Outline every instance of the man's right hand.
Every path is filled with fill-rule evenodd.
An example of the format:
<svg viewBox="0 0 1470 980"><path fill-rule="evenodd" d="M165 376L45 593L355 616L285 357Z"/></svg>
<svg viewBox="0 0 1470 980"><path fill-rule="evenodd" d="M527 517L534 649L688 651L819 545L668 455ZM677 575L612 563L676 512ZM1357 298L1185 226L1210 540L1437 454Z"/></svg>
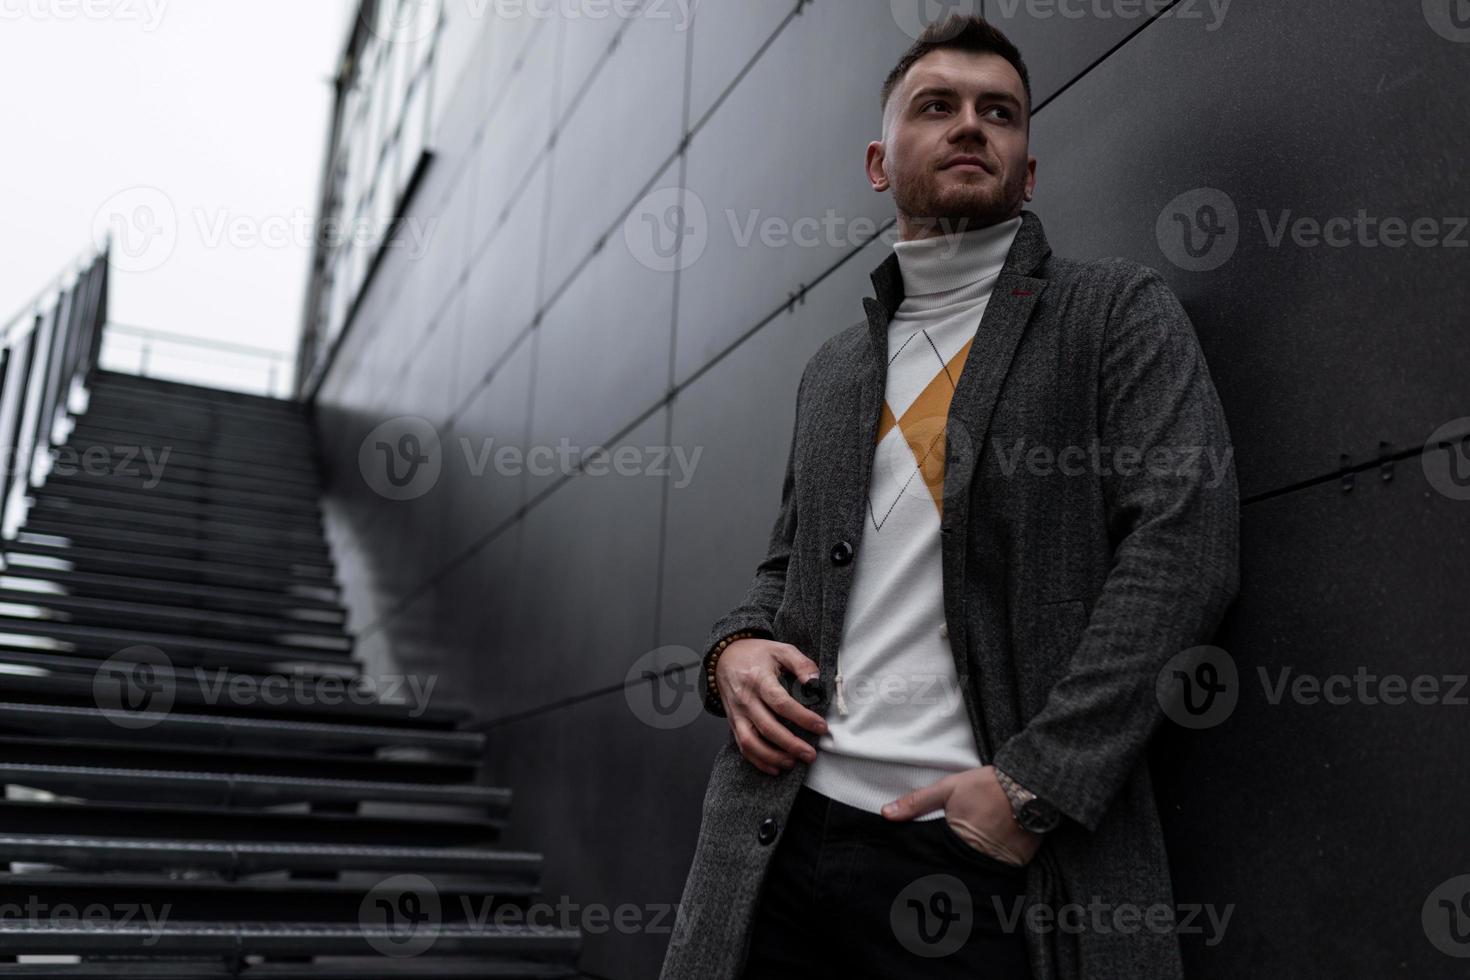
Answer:
<svg viewBox="0 0 1470 980"><path fill-rule="evenodd" d="M824 719L792 698L781 685L779 678L783 668L804 682L817 678L818 666L792 645L765 638L744 638L729 644L717 658L715 679L734 737L743 757L768 775L779 775L781 768L791 769L797 756L809 764L815 760L815 749L800 739L778 720L778 715L818 734L827 734L828 728Z"/></svg>

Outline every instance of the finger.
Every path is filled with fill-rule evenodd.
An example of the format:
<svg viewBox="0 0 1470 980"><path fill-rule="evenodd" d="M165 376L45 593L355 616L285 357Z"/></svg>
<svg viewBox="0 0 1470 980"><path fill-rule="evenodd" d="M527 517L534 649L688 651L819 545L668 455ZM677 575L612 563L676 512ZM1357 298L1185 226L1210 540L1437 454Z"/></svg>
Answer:
<svg viewBox="0 0 1470 980"><path fill-rule="evenodd" d="M798 648L790 644L777 644L774 649L774 654L777 660L801 682L805 682L819 674L819 669L817 664L800 652Z"/></svg>
<svg viewBox="0 0 1470 980"><path fill-rule="evenodd" d="M808 763L814 762L815 751L783 725L770 711L763 702L747 704L748 711L747 715L767 741L791 756L798 756ZM770 695L762 689L762 696L768 699ZM772 680L770 683L779 690L779 686Z"/></svg>
<svg viewBox="0 0 1470 980"><path fill-rule="evenodd" d="M763 739L752 723L746 717L736 719L732 724L737 744L741 751L741 755L766 774L775 776L788 767L783 762L783 757Z"/></svg>
<svg viewBox="0 0 1470 980"><path fill-rule="evenodd" d="M906 820L923 813L943 808L951 793L956 781L956 774L945 777L934 783L915 790L884 806L881 811L885 817L897 820Z"/></svg>
<svg viewBox="0 0 1470 980"><path fill-rule="evenodd" d="M1018 866L1025 866L1030 860L1003 839L976 829L971 834L980 842L972 846L1003 862Z"/></svg>
<svg viewBox="0 0 1470 980"><path fill-rule="evenodd" d="M764 702L773 712L788 719L806 729L818 734L825 734L828 730L827 724L822 717L791 697L781 685L774 681L761 687L760 692Z"/></svg>

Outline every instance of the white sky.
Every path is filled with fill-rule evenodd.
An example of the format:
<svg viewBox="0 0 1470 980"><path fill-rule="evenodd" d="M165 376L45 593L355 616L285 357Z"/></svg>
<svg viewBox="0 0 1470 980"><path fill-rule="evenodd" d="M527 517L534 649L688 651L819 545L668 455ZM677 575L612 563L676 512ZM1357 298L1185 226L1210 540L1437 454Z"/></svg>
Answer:
<svg viewBox="0 0 1470 980"><path fill-rule="evenodd" d="M62 267L91 246L101 210L115 210L155 232L132 240L132 255L114 250L111 320L285 351L293 350L300 325L318 183L331 103L330 79L356 5L355 0L0 0L0 249L0 317L8 319Z"/></svg>

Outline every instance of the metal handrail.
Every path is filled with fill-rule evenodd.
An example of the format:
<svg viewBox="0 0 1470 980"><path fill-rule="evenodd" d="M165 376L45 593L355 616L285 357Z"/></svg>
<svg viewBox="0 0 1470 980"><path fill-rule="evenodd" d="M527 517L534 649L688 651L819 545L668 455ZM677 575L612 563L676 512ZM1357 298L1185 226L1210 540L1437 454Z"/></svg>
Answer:
<svg viewBox="0 0 1470 980"><path fill-rule="evenodd" d="M137 365L127 369L145 377L160 376L153 369L152 359L156 348L161 347L160 357L164 359L220 366L219 358L210 356L190 356L190 351L219 353L265 362L263 389L257 391L272 397L283 397L287 386L280 383L286 378L294 360L293 352L241 344L163 330L109 321L103 326L109 343L102 353L102 360L109 370L123 370L116 363L121 352L118 346L119 339L126 338L137 344Z"/></svg>
<svg viewBox="0 0 1470 980"><path fill-rule="evenodd" d="M100 253L94 249L85 250L70 261L11 317L0 326L0 349L8 349L17 338L12 336L12 332L18 329L23 332L33 328L35 316L47 307L47 300L60 295L63 283L69 278L75 277L100 254L106 254L110 248L110 242L105 242Z"/></svg>
<svg viewBox="0 0 1470 980"><path fill-rule="evenodd" d="M69 264L13 319L0 328L0 478L0 551L6 551L23 519L29 491L38 479L38 463L51 452L59 425L68 415L73 391L84 382L97 360L107 316L109 246L73 266Z"/></svg>
<svg viewBox="0 0 1470 980"><path fill-rule="evenodd" d="M288 360L294 355L290 352L277 349L258 347L168 331L164 330L109 321L104 327L111 333L127 334L150 339L154 338L187 346L207 348L259 357L272 360Z"/></svg>

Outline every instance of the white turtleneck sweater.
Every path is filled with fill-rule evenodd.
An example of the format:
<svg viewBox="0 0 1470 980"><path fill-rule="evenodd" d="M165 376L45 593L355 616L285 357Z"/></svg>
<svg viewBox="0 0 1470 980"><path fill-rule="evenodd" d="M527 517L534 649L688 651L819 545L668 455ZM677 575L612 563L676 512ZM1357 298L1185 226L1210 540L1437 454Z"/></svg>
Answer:
<svg viewBox="0 0 1470 980"><path fill-rule="evenodd" d="M981 765L950 650L943 607L940 526L945 453L944 428L953 391L973 339L1022 218L954 235L894 243L906 295L889 325L886 390L867 500L867 521L854 553L854 575L837 660L840 700L828 717L829 733L821 736L804 784L833 799L876 814L884 804L947 775ZM938 808L916 819L941 819Z"/></svg>

